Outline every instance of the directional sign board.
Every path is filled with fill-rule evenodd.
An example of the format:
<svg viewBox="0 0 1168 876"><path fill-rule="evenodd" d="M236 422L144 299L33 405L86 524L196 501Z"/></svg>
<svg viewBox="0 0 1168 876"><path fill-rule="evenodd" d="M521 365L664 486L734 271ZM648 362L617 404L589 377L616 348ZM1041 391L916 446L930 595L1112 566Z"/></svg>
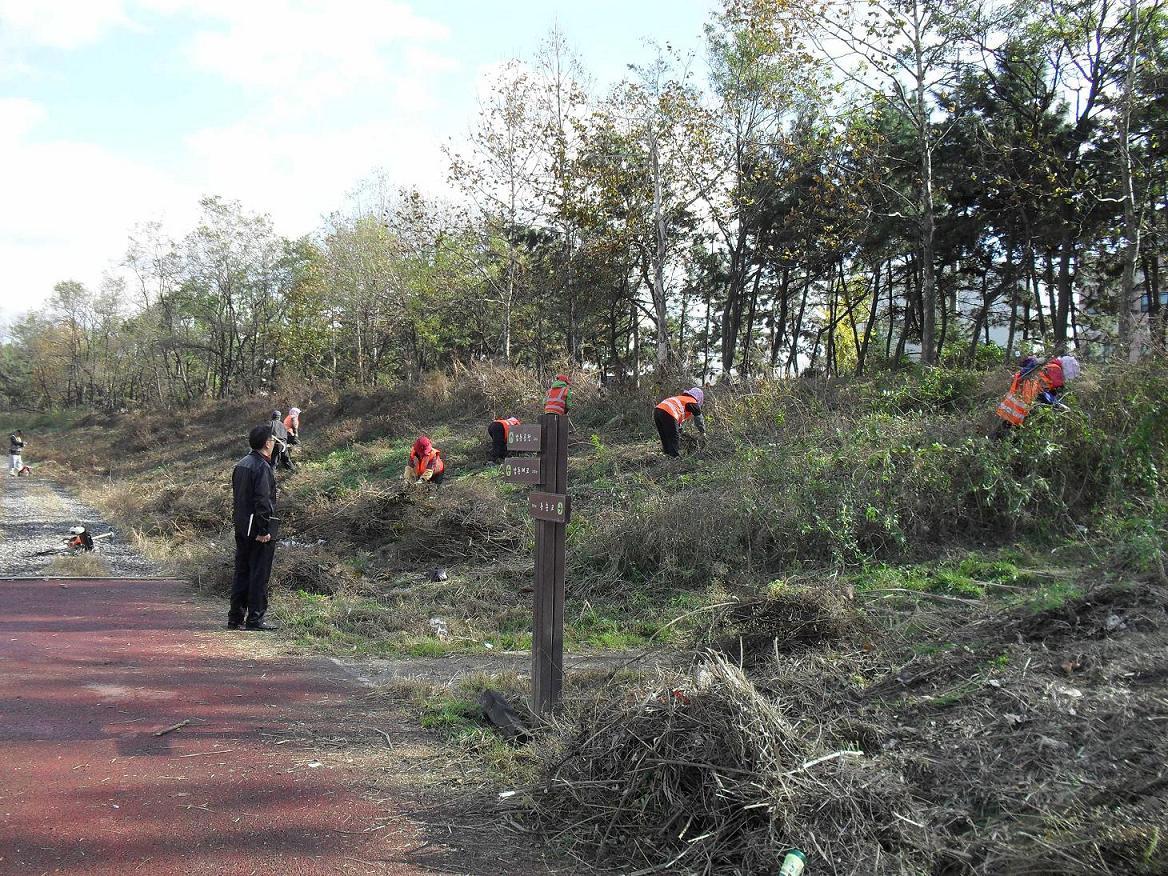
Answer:
<svg viewBox="0 0 1168 876"><path fill-rule="evenodd" d="M529 509L533 518L554 523L567 523L570 515L570 503L567 495L541 492L534 492L529 495Z"/></svg>
<svg viewBox="0 0 1168 876"><path fill-rule="evenodd" d="M513 483L534 484L539 484L543 482L542 467L542 457L516 457L507 459L503 464L504 476L506 480Z"/></svg>
<svg viewBox="0 0 1168 876"><path fill-rule="evenodd" d="M514 426L509 429L507 446L509 451L540 451L542 440L542 426L538 424L523 424Z"/></svg>

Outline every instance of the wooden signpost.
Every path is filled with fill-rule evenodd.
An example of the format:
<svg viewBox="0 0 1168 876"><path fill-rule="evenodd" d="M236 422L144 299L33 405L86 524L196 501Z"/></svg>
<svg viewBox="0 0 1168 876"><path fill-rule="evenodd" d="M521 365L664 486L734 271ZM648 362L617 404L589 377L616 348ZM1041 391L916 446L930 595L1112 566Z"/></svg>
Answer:
<svg viewBox="0 0 1168 876"><path fill-rule="evenodd" d="M510 482L540 485L543 489L529 496L529 510L536 523L536 542L532 658L532 683L533 705L537 714L544 714L557 703L561 695L563 674L563 624L564 616L566 527L570 517L570 501L567 495L568 418L555 414L543 414L537 426L524 425L511 427L508 438L508 451L539 451L539 457L509 457L505 464L505 477Z"/></svg>
<svg viewBox="0 0 1168 876"><path fill-rule="evenodd" d="M537 485L543 481L542 466L542 457L513 457L504 461L503 466L505 479L510 482Z"/></svg>
<svg viewBox="0 0 1168 876"><path fill-rule="evenodd" d="M534 451L539 452L542 448L542 442L543 428L542 424L533 425L529 424L523 424L510 427L508 435L508 450L513 452Z"/></svg>
<svg viewBox="0 0 1168 876"><path fill-rule="evenodd" d="M532 517L538 520L556 523L567 524L570 512L569 500L567 495L541 492L535 492L529 495L529 509Z"/></svg>

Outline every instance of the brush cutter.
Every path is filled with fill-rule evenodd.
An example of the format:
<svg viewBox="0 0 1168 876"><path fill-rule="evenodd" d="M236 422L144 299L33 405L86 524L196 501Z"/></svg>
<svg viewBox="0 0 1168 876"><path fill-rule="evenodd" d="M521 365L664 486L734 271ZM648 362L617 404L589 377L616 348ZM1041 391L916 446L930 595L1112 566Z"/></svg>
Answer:
<svg viewBox="0 0 1168 876"><path fill-rule="evenodd" d="M83 526L78 525L71 528L68 535L62 538L62 546L35 553L31 556L48 556L58 554L69 554L93 551L95 547L95 543L99 541L112 538L114 533L109 532L94 536Z"/></svg>

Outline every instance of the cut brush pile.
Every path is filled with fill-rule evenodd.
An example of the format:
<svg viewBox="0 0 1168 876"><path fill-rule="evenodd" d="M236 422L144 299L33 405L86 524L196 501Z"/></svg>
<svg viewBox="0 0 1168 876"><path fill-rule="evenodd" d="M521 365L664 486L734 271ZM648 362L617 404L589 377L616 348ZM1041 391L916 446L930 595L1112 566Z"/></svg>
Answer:
<svg viewBox="0 0 1168 876"><path fill-rule="evenodd" d="M638 702L599 702L564 719L553 738L559 740L542 758L545 768L531 795L530 812L537 825L580 859L591 862L608 860L626 872L655 873L751 874L777 872L786 852L794 845L808 849L822 862L839 862L835 874L911 874L927 872L932 858L904 783L860 750L825 748L816 724L799 725L779 704L759 693L736 666L713 654L697 666L691 689L676 689L666 682Z"/></svg>

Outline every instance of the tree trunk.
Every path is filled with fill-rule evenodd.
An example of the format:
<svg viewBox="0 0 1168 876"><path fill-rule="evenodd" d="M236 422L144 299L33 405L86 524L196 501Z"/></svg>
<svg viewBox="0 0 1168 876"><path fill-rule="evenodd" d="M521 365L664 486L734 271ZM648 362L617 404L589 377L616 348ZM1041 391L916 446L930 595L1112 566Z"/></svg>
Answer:
<svg viewBox="0 0 1168 876"><path fill-rule="evenodd" d="M702 378L704 384L708 378L710 367L710 343L712 327L712 291L707 288L705 296L705 321L703 341L703 359Z"/></svg>
<svg viewBox="0 0 1168 876"><path fill-rule="evenodd" d="M835 333L837 319L838 301L838 289L836 283L836 277L834 269L829 280L828 313L828 325L825 354L825 365L824 370L826 375L831 376L836 370L836 356Z"/></svg>
<svg viewBox="0 0 1168 876"><path fill-rule="evenodd" d="M888 312L888 329L885 341L885 361L890 361L892 357L892 341L895 334L895 324L896 304L893 268L893 261L890 257L888 261L887 285L889 305Z"/></svg>
<svg viewBox="0 0 1168 876"><path fill-rule="evenodd" d="M791 347L786 366L787 372L791 374L797 363L797 359L800 336L811 282L811 276L807 275L802 286L800 304L792 334Z"/></svg>
<svg viewBox="0 0 1168 876"><path fill-rule="evenodd" d="M936 315L937 299L933 260L934 256L935 224L933 188L932 148L928 110L926 103L926 81L922 27L925 14L921 9L922 0L913 0L914 19L916 26L914 33L914 48L916 68L915 85L916 118L920 151L921 222L920 243L921 271L921 315L922 363L931 365L936 363L938 353L936 341Z"/></svg>
<svg viewBox="0 0 1168 876"><path fill-rule="evenodd" d="M750 353L752 342L753 330L758 294L763 270L761 264L756 271L751 295L742 353L742 375L744 379L749 376L750 360Z"/></svg>
<svg viewBox="0 0 1168 876"><path fill-rule="evenodd" d="M655 119L649 119L649 154L653 183L653 212L655 236L652 263L653 273L651 287L652 297L657 321L656 342L657 349L656 358L658 367L666 365L671 357L668 330L667 302L664 282L667 236L666 220L663 202L663 185L661 175L659 145Z"/></svg>
<svg viewBox="0 0 1168 876"><path fill-rule="evenodd" d="M746 247L746 230L744 225L740 223L734 245L730 255L730 270L727 285L726 301L723 308L721 332L722 354L722 366L724 374L729 375L734 366L739 334L741 329L743 298L746 282L747 269L744 263Z"/></svg>
<svg viewBox="0 0 1168 876"><path fill-rule="evenodd" d="M880 283L882 263L878 260L873 268L873 290L869 313L866 321L863 338L857 354L856 377L863 374L873 329L877 319L881 287Z"/></svg>
<svg viewBox="0 0 1168 876"><path fill-rule="evenodd" d="M1130 145L1132 107L1139 31L1138 0L1129 0L1128 47L1120 124L1120 164L1123 192L1124 244L1122 252L1123 267L1119 307L1119 341L1121 350L1129 362L1136 362L1142 357L1148 342L1146 320L1141 310L1141 294L1135 279L1141 239L1141 225L1135 193Z"/></svg>
<svg viewBox="0 0 1168 876"><path fill-rule="evenodd" d="M772 326L772 333L770 363L771 375L773 378L782 342L786 334L788 314L788 301L790 270L789 265L784 265L781 277L778 301L779 313Z"/></svg>
<svg viewBox="0 0 1168 876"><path fill-rule="evenodd" d="M1056 348L1064 349L1067 343L1073 287L1073 277L1071 267L1071 261L1076 245L1075 239L1069 235L1064 239L1060 254L1057 288L1057 294L1052 301L1051 321L1053 328Z"/></svg>
<svg viewBox="0 0 1168 876"><path fill-rule="evenodd" d="M983 271L981 291L982 304L974 323L973 331L971 333L971 340L966 359L970 364L975 361L980 334L984 323L988 325L988 316L990 305L990 298L988 294L988 271ZM1007 283L1008 277L1009 255L1007 247Z"/></svg>

